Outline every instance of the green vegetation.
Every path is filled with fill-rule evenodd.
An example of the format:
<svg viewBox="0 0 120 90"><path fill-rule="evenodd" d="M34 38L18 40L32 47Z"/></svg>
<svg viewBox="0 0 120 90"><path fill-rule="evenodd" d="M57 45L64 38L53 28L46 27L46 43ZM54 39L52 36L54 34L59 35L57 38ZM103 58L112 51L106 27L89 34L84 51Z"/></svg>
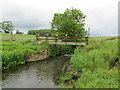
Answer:
<svg viewBox="0 0 120 90"><path fill-rule="evenodd" d="M7 42L9 41L5 42L7 41L2 42L2 68L5 69L10 69L8 68L13 67L20 64L25 64L25 61L27 57L28 56L33 53L37 53L37 52L42 50L46 48L47 47L49 46L46 44L37 45L33 45L34 42L32 42L28 40L29 41L21 41L23 42L19 41L21 42L17 41L11 41Z"/></svg>
<svg viewBox="0 0 120 90"><path fill-rule="evenodd" d="M61 78L62 86L68 88L74 88L72 87L79 88L118 88L118 53L118 38L116 37L92 37L91 39L90 37L89 45L84 47L80 47L80 46L75 49L74 54L71 58L69 67L68 68L66 72L61 75Z"/></svg>
<svg viewBox="0 0 120 90"><path fill-rule="evenodd" d="M40 29L38 30L29 30L28 33L30 35L34 35L39 34L43 35L47 33L47 34L51 34L51 29Z"/></svg>
<svg viewBox="0 0 120 90"><path fill-rule="evenodd" d="M2 42L2 47L0 47L0 51L3 51L1 52L2 58L2 67L3 71L5 69L10 69L8 68L13 67L21 64L25 64L26 60L26 58L30 56L32 54L34 54L38 52L43 50L44 49L48 49L48 54L49 52L48 56L50 57L51 56L55 56L71 53L73 53L74 50L72 46L58 45L50 45L47 43L37 44L35 40L35 36L33 35L26 35L14 34L16 38L17 37L19 36L20 37L14 40L9 39L7 39L12 37L11 34L7 34L3 33L5 34L1 34L3 38L1 38ZM7 38L4 36L8 36L8 38Z"/></svg>
<svg viewBox="0 0 120 90"><path fill-rule="evenodd" d="M66 54L73 54L74 50L75 47L70 45L49 45L49 50L50 48L49 52L50 50L49 54L50 52L50 56L58 56Z"/></svg>
<svg viewBox="0 0 120 90"><path fill-rule="evenodd" d="M2 29L4 32L5 33L12 33L12 32L14 28L14 27L11 21L4 21L0 23L2 25Z"/></svg>
<svg viewBox="0 0 120 90"><path fill-rule="evenodd" d="M23 32L21 32L18 30L17 29L16 34L23 34Z"/></svg>
<svg viewBox="0 0 120 90"><path fill-rule="evenodd" d="M69 88L113 88L117 88L118 86L118 58L119 60L118 53L118 38L116 37L91 37L88 45L84 47L82 46L78 46L76 49L76 46L68 45L50 45L46 43L38 44L35 41L35 36L33 35L25 35L15 34L15 36L19 35L19 38L18 38L14 41L10 39L7 40L7 38L5 36L11 37L11 34L2 34L3 38L0 38L2 41L2 47L0 47L0 54L2 57L2 70L11 68L9 67L14 67L21 64L25 64L26 62L26 58L32 54L34 54L45 49L48 49L48 56L55 56L67 54L73 54L70 60L70 66L69 64L66 70L65 68L65 72L60 76L61 84L62 82L62 87ZM25 38L24 40L20 39L21 38ZM74 51L74 55L73 53Z"/></svg>
<svg viewBox="0 0 120 90"><path fill-rule="evenodd" d="M84 24L85 18L86 17L82 12L82 11L75 9L71 8L73 9L66 9L64 13L63 14L55 13L53 19L51 23L51 28L53 29L52 32L54 33L58 33L59 35L64 34L68 34L68 36L76 35L77 34L82 34L78 36L82 36L81 37L86 35L86 32L84 27L85 23Z"/></svg>
<svg viewBox="0 0 120 90"><path fill-rule="evenodd" d="M33 53L37 53L37 52L42 50L46 48L47 46L48 48L48 44L44 44L46 43L40 45L36 44L35 43L35 36L33 35L25 35L15 34L15 38L14 42L13 40L11 40L12 35L10 34L4 34L6 33L2 34L1 33L2 37L0 38L2 41L2 48L1 46L0 50L2 50L2 69L10 69L8 68L16 66L20 64L25 64L25 63L27 56L28 56Z"/></svg>

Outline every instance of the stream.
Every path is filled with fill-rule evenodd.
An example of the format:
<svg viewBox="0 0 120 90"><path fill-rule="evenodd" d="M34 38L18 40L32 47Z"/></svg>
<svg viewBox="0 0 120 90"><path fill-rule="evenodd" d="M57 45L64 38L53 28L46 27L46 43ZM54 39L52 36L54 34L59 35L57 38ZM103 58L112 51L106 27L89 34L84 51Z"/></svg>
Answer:
<svg viewBox="0 0 120 90"><path fill-rule="evenodd" d="M24 65L20 65L15 67L8 70L4 70L2 73L2 87L5 88L61 88L60 84L56 84L55 80L53 79L56 77L60 75L64 66L65 66L65 64L69 62L70 57L66 56L59 56L57 57L52 57L48 59L41 61L39 61L27 63Z"/></svg>

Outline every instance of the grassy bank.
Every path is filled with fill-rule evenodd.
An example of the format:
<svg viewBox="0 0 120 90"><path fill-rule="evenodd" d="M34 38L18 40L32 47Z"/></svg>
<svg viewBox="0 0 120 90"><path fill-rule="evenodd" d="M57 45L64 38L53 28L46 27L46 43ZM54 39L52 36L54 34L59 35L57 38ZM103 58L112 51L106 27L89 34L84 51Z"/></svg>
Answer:
<svg viewBox="0 0 120 90"><path fill-rule="evenodd" d="M13 67L20 64L25 64L26 58L30 55L34 53L38 53L37 52L42 50L46 48L47 47L49 46L47 44L35 45L31 45L34 43L29 41L23 42L19 42L15 41L17 42L13 42L9 41L11 42L2 42L2 67L3 69L7 69L11 67Z"/></svg>
<svg viewBox="0 0 120 90"><path fill-rule="evenodd" d="M20 37L14 40L16 41L13 41L10 39L5 38L7 37L11 38L11 34L2 34L2 37L4 38L1 38L2 42L2 46L1 44L2 48L1 46L0 49L2 52L1 51L2 63L2 67L3 71L5 69L9 69L10 67L14 67L21 64L25 64L26 62L26 58L30 56L31 55L44 50L45 49L49 50L48 51L48 55L49 57L54 56L58 56L60 55L73 53L74 49L74 47L72 46L66 45L68 46L62 45L50 45L46 43L38 44L37 44L35 40L35 36L33 35L16 35L16 34L13 36L18 37L18 36ZM30 38L31 36L31 40Z"/></svg>
<svg viewBox="0 0 120 90"><path fill-rule="evenodd" d="M4 33L2 34L0 34L0 43L1 41L0 49L1 53L0 53L2 61L1 62L2 69L7 69L11 67L13 67L20 64L24 64L25 62L26 55L28 54L37 52L37 51L42 49L44 45L35 47L31 45L33 44L31 43L34 43L35 36L31 35L26 35L14 34L14 35ZM13 35L14 36L14 41L11 39L13 39ZM31 38L33 39L30 39Z"/></svg>
<svg viewBox="0 0 120 90"><path fill-rule="evenodd" d="M75 49L74 54L71 58L70 63L66 72L61 75L61 77L62 87L71 88L106 88L118 88L118 53L118 38L116 37L102 37L102 40L101 37L92 37L94 38L90 38L89 45L84 47L80 47L80 46Z"/></svg>

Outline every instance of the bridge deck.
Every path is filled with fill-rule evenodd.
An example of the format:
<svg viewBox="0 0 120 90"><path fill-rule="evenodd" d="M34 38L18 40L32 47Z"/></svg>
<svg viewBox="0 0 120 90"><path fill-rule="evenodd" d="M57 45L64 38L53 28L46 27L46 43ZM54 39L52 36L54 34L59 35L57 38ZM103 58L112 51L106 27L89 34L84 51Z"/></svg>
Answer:
<svg viewBox="0 0 120 90"><path fill-rule="evenodd" d="M49 42L47 43L52 44L65 45L86 45L86 43L84 42ZM42 41L38 41L38 44L43 43Z"/></svg>

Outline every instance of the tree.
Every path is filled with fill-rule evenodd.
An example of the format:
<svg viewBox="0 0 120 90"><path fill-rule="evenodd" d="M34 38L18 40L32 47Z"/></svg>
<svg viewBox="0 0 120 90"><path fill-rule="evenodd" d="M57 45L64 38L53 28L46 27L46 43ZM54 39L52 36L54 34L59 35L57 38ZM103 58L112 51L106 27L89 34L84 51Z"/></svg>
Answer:
<svg viewBox="0 0 120 90"><path fill-rule="evenodd" d="M6 33L12 33L12 32L14 28L14 26L13 26L11 21L3 21L2 24L2 28L5 34Z"/></svg>
<svg viewBox="0 0 120 90"><path fill-rule="evenodd" d="M84 23L86 15L85 15L79 10L75 9L71 8L73 9L66 9L64 13L62 14L55 13L53 19L51 23L51 27L53 31L53 33L58 33L59 35L64 34L68 34L69 36L73 36L74 33L74 35L77 34L80 36L85 36L86 32L84 27L85 23Z"/></svg>
<svg viewBox="0 0 120 90"><path fill-rule="evenodd" d="M23 34L23 32L21 32L18 30L17 29L16 34Z"/></svg>

